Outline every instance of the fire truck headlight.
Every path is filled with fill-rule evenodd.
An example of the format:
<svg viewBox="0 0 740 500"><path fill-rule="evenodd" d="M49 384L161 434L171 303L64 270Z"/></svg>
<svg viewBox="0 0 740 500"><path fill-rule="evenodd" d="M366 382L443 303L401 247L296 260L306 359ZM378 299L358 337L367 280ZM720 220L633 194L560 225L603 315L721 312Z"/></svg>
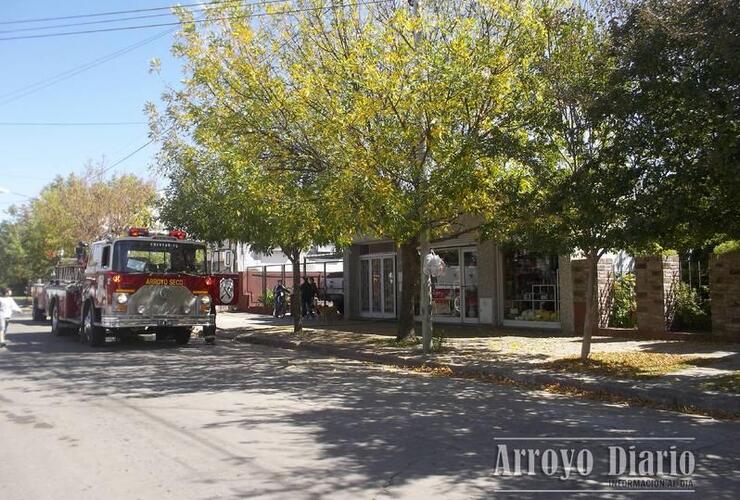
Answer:
<svg viewBox="0 0 740 500"><path fill-rule="evenodd" d="M118 304L126 304L128 301L128 295L124 293L121 293L117 294L116 300Z"/></svg>
<svg viewBox="0 0 740 500"><path fill-rule="evenodd" d="M191 307L189 305L185 305L183 308L183 313L186 314L190 314L191 310Z"/></svg>
<svg viewBox="0 0 740 500"><path fill-rule="evenodd" d="M205 306L206 306L210 305L211 301L211 300L210 296L206 295L205 295L201 297L201 304Z"/></svg>
<svg viewBox="0 0 740 500"><path fill-rule="evenodd" d="M138 306L137 311L140 314L144 314L146 308L143 304Z"/></svg>

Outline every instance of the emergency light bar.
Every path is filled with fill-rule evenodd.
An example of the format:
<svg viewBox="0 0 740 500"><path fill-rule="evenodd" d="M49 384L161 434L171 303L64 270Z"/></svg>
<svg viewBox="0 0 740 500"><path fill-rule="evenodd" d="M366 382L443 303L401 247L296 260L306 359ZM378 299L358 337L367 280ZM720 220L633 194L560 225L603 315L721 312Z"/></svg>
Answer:
<svg viewBox="0 0 740 500"><path fill-rule="evenodd" d="M129 228L128 233L129 236L134 237L145 236L149 236L149 230L146 228L142 228L132 227L134 228Z"/></svg>
<svg viewBox="0 0 740 500"><path fill-rule="evenodd" d="M180 240L186 239L187 235L184 231L180 230L160 231L155 230L151 231L147 228L141 228L136 227L128 229L128 235L132 237L164 236L171 237Z"/></svg>

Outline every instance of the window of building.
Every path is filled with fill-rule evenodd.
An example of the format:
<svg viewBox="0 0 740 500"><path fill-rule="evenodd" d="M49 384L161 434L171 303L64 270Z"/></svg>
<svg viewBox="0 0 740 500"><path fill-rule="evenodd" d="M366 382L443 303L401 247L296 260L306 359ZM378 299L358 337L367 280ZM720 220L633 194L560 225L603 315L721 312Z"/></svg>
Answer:
<svg viewBox="0 0 740 500"><path fill-rule="evenodd" d="M558 277L558 259L557 255L529 252L505 252L503 266L504 282L504 320L518 321L559 322L560 318L559 286Z"/></svg>

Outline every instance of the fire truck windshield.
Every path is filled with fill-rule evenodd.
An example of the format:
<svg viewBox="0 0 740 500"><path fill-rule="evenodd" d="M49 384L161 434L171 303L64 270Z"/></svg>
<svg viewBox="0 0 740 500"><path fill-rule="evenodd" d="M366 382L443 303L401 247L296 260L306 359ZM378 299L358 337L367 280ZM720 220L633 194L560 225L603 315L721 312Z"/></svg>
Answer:
<svg viewBox="0 0 740 500"><path fill-rule="evenodd" d="M206 274L207 270L206 263L206 250L204 246L190 243L167 241L138 240L123 240L115 243L114 258L114 271L129 273L179 273Z"/></svg>

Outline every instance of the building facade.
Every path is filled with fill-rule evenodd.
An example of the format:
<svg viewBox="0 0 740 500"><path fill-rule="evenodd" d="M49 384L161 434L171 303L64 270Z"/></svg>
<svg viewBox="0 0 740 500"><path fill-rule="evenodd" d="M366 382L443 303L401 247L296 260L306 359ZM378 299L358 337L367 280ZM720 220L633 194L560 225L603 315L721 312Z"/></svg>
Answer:
<svg viewBox="0 0 740 500"><path fill-rule="evenodd" d="M504 249L492 241L479 242L472 233L458 238L432 243L432 250L443 259L446 265L443 273L432 280L432 317L435 322L470 324L487 324L504 327L529 327L558 329L567 333L576 333L576 320L583 317L585 301L583 271L585 262L566 256L534 251ZM397 318L400 290L404 279L394 241L358 238L344 253L344 274L345 308L350 318ZM611 270L611 259L603 259L605 274L599 281L608 281Z"/></svg>

